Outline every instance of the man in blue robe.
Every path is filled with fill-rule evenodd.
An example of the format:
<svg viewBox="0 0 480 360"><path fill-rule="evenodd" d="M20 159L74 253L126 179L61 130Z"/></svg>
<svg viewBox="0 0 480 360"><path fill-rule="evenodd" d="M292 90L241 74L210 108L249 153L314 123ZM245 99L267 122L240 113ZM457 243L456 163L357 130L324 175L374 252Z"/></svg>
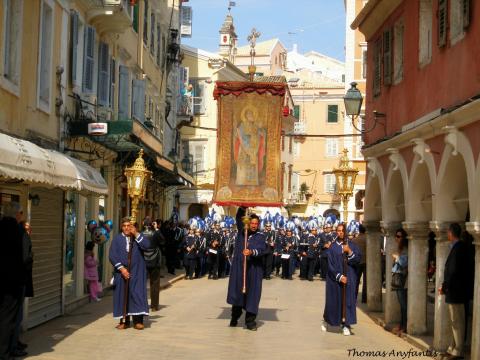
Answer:
<svg viewBox="0 0 480 360"><path fill-rule="evenodd" d="M114 278L113 282L114 294L113 298L114 304L113 315L115 319L122 319L116 328L122 330L130 327L130 316L133 317L134 328L138 330L144 330L143 320L143 316L149 314L148 310L147 291L147 274L145 261L143 255L143 250L148 250L150 246L148 236L139 232L137 228L131 223L129 218L123 218L121 226L122 232L114 237L111 246L109 254L109 259L114 268ZM123 322L125 289L128 278L128 296L125 322ZM128 254L131 246L131 259L130 266L128 266Z"/></svg>
<svg viewBox="0 0 480 360"><path fill-rule="evenodd" d="M327 330L327 324L331 326L341 326L343 334L347 336L351 334L350 326L356 323L356 298L355 294L356 286L356 275L355 266L360 262L361 256L359 249L354 242L348 242L345 236L345 225L341 223L337 228L337 238L327 250L328 266L326 285L326 298L324 314L324 323L322 327L323 332ZM343 306L342 294L344 285L346 288L346 295L345 299L346 313L345 319L342 319L342 304Z"/></svg>
<svg viewBox="0 0 480 360"><path fill-rule="evenodd" d="M238 324L238 320L242 314L242 308L246 311L245 321L247 329L255 331L257 328L255 320L258 312L262 289L263 271L263 259L266 249L266 238L264 234L258 231L259 223L259 219L257 215L250 215L250 223L248 231L247 246L245 250L244 235L245 237L244 225L242 219L246 213L246 208L240 207L237 212L236 219L238 234L235 240L234 250L232 259L227 298L227 303L232 305L232 310L230 326L234 327ZM243 265L245 256L247 257L246 286L246 293L243 293Z"/></svg>

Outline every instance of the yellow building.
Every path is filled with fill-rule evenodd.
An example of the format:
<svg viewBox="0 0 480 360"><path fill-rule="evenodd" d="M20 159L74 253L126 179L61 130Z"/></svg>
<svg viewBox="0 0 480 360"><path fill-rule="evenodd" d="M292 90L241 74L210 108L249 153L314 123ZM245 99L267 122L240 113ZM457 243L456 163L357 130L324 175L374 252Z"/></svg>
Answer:
<svg viewBox="0 0 480 360"><path fill-rule="evenodd" d="M208 52L203 50L182 45L184 57L182 64L184 68L185 83L193 86L191 105L187 105L192 109L192 121L181 128L181 153L182 163L186 172L192 174L195 180L195 187L179 190L180 219L184 221L194 216L206 217L212 202L215 173L217 144L217 123L218 119L217 104L213 97L213 93L216 81L246 81L248 76L228 60L217 54ZM215 208L218 213L224 213L223 209Z"/></svg>
<svg viewBox="0 0 480 360"><path fill-rule="evenodd" d="M4 0L0 10L0 47L2 74L0 81L0 150L4 156L0 157L0 205L9 201L19 201L24 207L26 216L33 228L34 276L35 297L28 301L25 322L26 327L34 326L88 302L83 276L84 247L90 236L84 225L90 220L100 222L112 218L114 224L111 236L116 234L121 217L131 214L123 169L132 163L140 147L145 149L147 165L154 175L148 186L146 199L142 202L138 222L145 216L169 218L176 203L176 187L190 185L194 180L178 168L179 138L177 128L178 115L180 46L182 31L189 31L180 27L181 5L175 0L40 0L36 1ZM96 247L100 279L104 286L108 286L113 271L108 259L109 242Z"/></svg>

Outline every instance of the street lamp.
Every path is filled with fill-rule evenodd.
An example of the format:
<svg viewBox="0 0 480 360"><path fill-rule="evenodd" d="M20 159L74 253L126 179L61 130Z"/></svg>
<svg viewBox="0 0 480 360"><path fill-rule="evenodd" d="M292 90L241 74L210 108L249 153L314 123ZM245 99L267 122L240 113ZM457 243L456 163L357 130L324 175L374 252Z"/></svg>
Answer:
<svg viewBox="0 0 480 360"><path fill-rule="evenodd" d="M143 157L143 149L140 149L138 156L133 165L130 167L125 168L124 173L127 179L127 188L128 194L132 200L131 213L131 220L132 224L136 222L139 205L139 201L144 198L146 190L147 181L151 179L152 172L147 169Z"/></svg>
<svg viewBox="0 0 480 360"><path fill-rule="evenodd" d="M362 129L358 128L355 124L356 120L360 117L361 110L363 102L363 97L361 93L357 88L357 83L352 81L350 90L348 89L344 97L344 102L346 114L352 119L352 125L354 129L361 133L367 133L373 130L376 126L379 118L384 118L386 115L377 111L373 111L373 125L368 129ZM385 126L385 122L383 122L383 126Z"/></svg>
<svg viewBox="0 0 480 360"><path fill-rule="evenodd" d="M352 196L356 178L359 170L350 166L350 161L348 157L348 149L343 149L343 155L340 159L339 166L338 168L334 168L333 172L336 178L337 192L340 196L342 200L343 208L343 221L346 223L348 219L348 199Z"/></svg>

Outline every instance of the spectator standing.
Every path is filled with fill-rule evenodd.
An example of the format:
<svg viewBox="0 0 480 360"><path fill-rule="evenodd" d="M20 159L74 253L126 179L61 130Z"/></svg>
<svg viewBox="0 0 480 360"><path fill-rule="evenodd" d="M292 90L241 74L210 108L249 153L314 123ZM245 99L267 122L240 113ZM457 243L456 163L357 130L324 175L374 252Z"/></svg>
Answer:
<svg viewBox="0 0 480 360"><path fill-rule="evenodd" d="M452 342L447 350L448 359L456 359L463 358L465 335L465 304L468 300L469 296L470 274L468 274L469 264L469 260L468 247L466 242L460 240L462 231L459 223L452 223L449 227L447 234L450 245L450 251L445 264L443 282L439 290L439 294L445 296L445 301L448 307L448 311L453 335Z"/></svg>
<svg viewBox="0 0 480 360"><path fill-rule="evenodd" d="M0 227L2 230L2 250L0 253L0 263L3 269L9 273L2 280L2 285L0 288L0 360L8 359L10 356L12 338L15 332L17 321L25 292L26 278L26 269L23 257L23 239L25 231L21 223L23 216L23 210L19 203L15 202L10 202L3 205L3 216L0 222Z"/></svg>
<svg viewBox="0 0 480 360"><path fill-rule="evenodd" d="M402 228L401 228L396 231L395 239L397 244L397 252L392 254L394 264L392 268L392 285L391 283L392 290L396 291L398 301L400 305L401 317L401 321L398 327L394 328L393 332L400 335L404 332L406 332L407 322L407 287L408 265L408 239L406 231Z"/></svg>
<svg viewBox="0 0 480 360"><path fill-rule="evenodd" d="M357 273L356 293L356 297L358 297L359 287L362 276L363 274L362 293L362 297L361 302L366 304L367 298L367 289L366 266L366 230L364 226L360 224L358 228L359 232L358 236L354 238L353 242L354 241L358 247L362 256L360 262L356 267Z"/></svg>

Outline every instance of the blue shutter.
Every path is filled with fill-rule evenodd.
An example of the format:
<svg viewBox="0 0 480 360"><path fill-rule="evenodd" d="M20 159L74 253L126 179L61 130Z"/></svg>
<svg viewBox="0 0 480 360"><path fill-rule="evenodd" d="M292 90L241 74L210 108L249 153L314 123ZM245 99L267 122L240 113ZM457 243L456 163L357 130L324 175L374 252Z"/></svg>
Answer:
<svg viewBox="0 0 480 360"><path fill-rule="evenodd" d="M145 118L145 80L134 79L132 83L132 117L133 117L142 122L144 122Z"/></svg>
<svg viewBox="0 0 480 360"><path fill-rule="evenodd" d="M84 54L84 65L83 88L83 92L92 92L93 90L94 61L94 52L95 32L95 28L86 26L85 31Z"/></svg>
<svg viewBox="0 0 480 360"><path fill-rule="evenodd" d="M129 103L128 99L129 95L129 86L130 84L128 67L124 66L119 66L119 78L118 101L118 119L120 121L129 119L128 105Z"/></svg>
<svg viewBox="0 0 480 360"><path fill-rule="evenodd" d="M109 71L109 65L110 67L109 58L109 49L108 44L101 42L99 45L99 52L98 75L98 83L97 87L98 93L98 103L103 106L109 106L109 90L110 86Z"/></svg>
<svg viewBox="0 0 480 360"><path fill-rule="evenodd" d="M78 36L79 38L78 29L78 21L79 19L77 11L72 11L71 16L71 70L70 68L71 82L76 84L77 67L78 45Z"/></svg>

